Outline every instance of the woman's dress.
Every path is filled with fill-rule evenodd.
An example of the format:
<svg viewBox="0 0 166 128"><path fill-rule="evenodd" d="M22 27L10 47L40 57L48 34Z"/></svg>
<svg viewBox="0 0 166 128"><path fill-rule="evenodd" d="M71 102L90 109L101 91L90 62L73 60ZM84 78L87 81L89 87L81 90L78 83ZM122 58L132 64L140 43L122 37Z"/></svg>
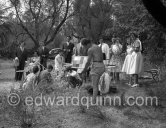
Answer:
<svg viewBox="0 0 166 128"><path fill-rule="evenodd" d="M130 67L131 57L133 50L133 49L130 45L128 46L127 47L127 54L124 61L122 69L122 72L125 72L126 74L130 74Z"/></svg>
<svg viewBox="0 0 166 128"><path fill-rule="evenodd" d="M122 68L122 72L125 72L127 74L140 74L143 70L143 57L141 53L142 47L141 43L139 39L136 39L134 43L133 42L132 46L129 46L127 50L127 54L128 53L126 57ZM133 50L134 47L135 49L135 47L139 48L137 52Z"/></svg>
<svg viewBox="0 0 166 128"><path fill-rule="evenodd" d="M116 65L116 72L121 72L122 66L122 58L121 54L122 50L122 45L119 43L115 44L114 43L111 47L110 51L112 54L112 56L110 60L110 65Z"/></svg>
<svg viewBox="0 0 166 128"><path fill-rule="evenodd" d="M139 47L139 50L137 52L135 51L132 52L130 66L129 64L130 68L130 74L140 74L143 70L143 57L141 53L142 47L141 43L139 39L136 39L134 43L133 42L133 47Z"/></svg>

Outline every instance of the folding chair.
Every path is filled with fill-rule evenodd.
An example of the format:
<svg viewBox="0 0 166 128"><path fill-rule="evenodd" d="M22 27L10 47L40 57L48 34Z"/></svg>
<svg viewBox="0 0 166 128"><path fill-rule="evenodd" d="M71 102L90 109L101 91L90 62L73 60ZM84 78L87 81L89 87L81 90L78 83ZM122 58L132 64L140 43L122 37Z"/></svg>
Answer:
<svg viewBox="0 0 166 128"><path fill-rule="evenodd" d="M151 74L153 80L157 82L161 79L159 78L160 74L160 70L158 69L152 69L144 71L144 72Z"/></svg>

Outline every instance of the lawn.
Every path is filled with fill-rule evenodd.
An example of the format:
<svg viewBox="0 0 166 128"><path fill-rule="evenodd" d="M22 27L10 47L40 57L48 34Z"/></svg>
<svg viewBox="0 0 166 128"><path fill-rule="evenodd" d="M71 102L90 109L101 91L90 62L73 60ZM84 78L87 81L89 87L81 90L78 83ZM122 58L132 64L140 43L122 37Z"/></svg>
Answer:
<svg viewBox="0 0 166 128"><path fill-rule="evenodd" d="M71 105L71 101L68 105L62 106L56 106L58 105L51 106L44 110L44 112L39 114L41 118L37 118L37 122L34 128L166 128L166 106L165 101L166 93L165 82L164 80L158 83L151 81L147 81L141 80L141 87L132 88L124 84L126 80L114 85L118 88L118 93L110 93L107 95L111 97L118 96L122 98L123 103L126 103L126 99L130 96L136 97L143 96L141 97L156 96L158 99L159 105L147 106L144 105L142 106L135 105L133 106L122 104L122 106L115 105L111 105L99 106L99 108L93 107L86 108L86 106L81 106ZM15 82L13 81L14 75L14 71L11 60L0 60L0 72L2 73L0 77L0 90L9 87L8 83L12 83L9 85L12 86ZM59 83L55 83L55 92L46 96L59 96L70 97L75 96L75 97L79 95L80 97L87 96L91 97L84 88L90 84L89 82L79 89L75 89L67 88L58 84ZM9 128L18 128L18 126L14 127L14 123L10 123L9 119L11 116L8 111L4 115L0 108L0 127ZM6 85L4 84L6 81Z"/></svg>

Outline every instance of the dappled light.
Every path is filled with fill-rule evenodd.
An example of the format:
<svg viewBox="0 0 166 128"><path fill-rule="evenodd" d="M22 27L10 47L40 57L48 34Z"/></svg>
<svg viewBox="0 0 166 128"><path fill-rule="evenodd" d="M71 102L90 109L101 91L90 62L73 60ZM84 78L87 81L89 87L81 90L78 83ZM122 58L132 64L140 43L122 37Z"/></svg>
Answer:
<svg viewBox="0 0 166 128"><path fill-rule="evenodd" d="M70 0L0 0L0 128L166 128L166 103L165 99L166 95L166 24L165 20L166 0Z"/></svg>

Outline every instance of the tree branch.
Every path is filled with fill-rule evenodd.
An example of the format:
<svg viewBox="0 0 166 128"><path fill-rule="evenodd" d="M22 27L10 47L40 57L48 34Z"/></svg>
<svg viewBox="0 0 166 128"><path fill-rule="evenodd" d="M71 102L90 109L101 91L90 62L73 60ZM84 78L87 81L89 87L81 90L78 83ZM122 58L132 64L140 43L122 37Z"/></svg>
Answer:
<svg viewBox="0 0 166 128"><path fill-rule="evenodd" d="M64 18L63 19L56 28L51 37L46 43L45 41L45 45L46 45L53 41L54 40L56 35L61 27L65 22L68 14L69 8L69 1L71 0L66 0L67 4Z"/></svg>
<svg viewBox="0 0 166 128"><path fill-rule="evenodd" d="M39 44L38 43L35 39L31 34L28 29L24 26L23 21L21 19L19 15L19 13L17 9L17 5L15 5L11 0L11 2L14 6L16 13L16 15L18 18L21 26L24 30L29 36L35 44L37 48Z"/></svg>

